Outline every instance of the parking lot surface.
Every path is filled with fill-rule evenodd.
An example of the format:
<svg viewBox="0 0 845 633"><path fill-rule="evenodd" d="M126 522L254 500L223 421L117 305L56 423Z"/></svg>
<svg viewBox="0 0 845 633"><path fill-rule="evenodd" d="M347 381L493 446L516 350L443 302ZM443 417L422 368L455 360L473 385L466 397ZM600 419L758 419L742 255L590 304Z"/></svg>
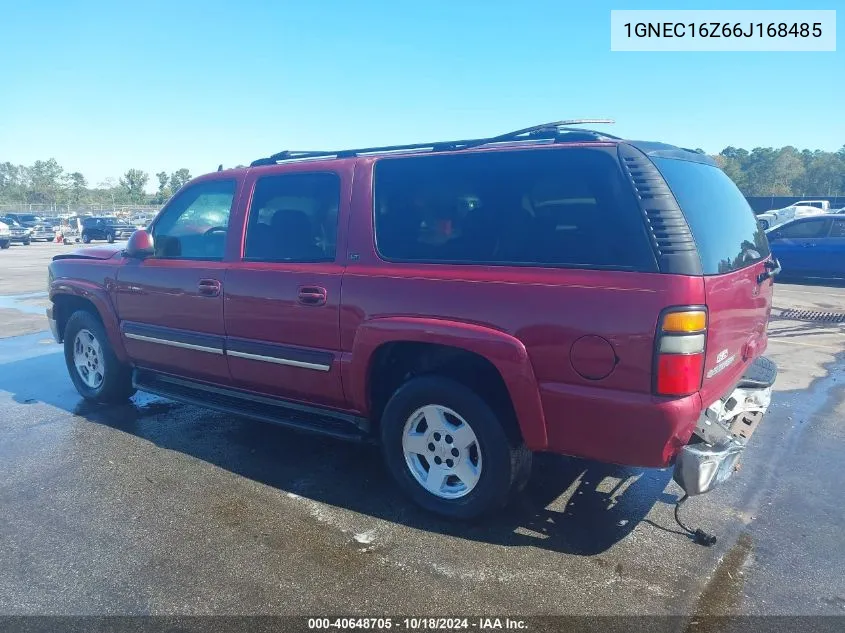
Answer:
<svg viewBox="0 0 845 633"><path fill-rule="evenodd" d="M70 246L39 244L0 252L0 598L1 614L492 614L845 614L845 550L842 546L845 429L843 396L845 324L783 318L785 310L845 311L845 287L777 284L767 354L781 367L772 406L746 452L741 471L720 489L689 501L683 509L684 521L719 535L712 549L694 545L675 525L671 512L680 492L668 471L628 468L540 455L523 499L495 518L473 524L447 523L416 509L392 486L377 449L318 438L141 394L126 406L95 406L82 401L68 378L61 347L50 339L43 315L47 261Z"/></svg>

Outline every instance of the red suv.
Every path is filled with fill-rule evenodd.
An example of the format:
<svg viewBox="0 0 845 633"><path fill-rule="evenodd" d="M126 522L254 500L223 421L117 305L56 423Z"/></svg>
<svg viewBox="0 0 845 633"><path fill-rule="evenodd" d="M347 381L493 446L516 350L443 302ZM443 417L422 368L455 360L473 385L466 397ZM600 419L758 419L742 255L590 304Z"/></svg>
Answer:
<svg viewBox="0 0 845 633"><path fill-rule="evenodd" d="M464 519L501 506L527 482L533 452L542 451L644 467L675 466L675 478L688 494L702 494L730 475L746 442L768 406L776 368L763 357L776 263L743 195L706 155L662 144L623 140L562 122L492 138L329 152L281 152L241 169L223 170L194 179L172 198L147 231L136 231L125 250L102 246L56 256L50 266L50 322L57 340L64 341L69 375L84 398L105 402L126 399L137 389L206 407L344 438L380 442L390 473L415 502L434 512Z"/></svg>

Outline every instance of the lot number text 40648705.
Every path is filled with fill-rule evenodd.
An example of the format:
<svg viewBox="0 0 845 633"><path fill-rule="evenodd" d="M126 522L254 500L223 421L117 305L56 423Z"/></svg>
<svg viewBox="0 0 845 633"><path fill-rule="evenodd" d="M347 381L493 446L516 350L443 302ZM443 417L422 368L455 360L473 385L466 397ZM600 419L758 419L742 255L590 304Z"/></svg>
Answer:
<svg viewBox="0 0 845 633"><path fill-rule="evenodd" d="M381 631L398 630L421 631L429 630L434 631L452 631L471 630L483 632L502 630L528 630L528 625L524 620L512 618L488 617L469 618L433 617L373 618L359 617L337 618L324 618L309 618L307 624L309 630L364 630Z"/></svg>

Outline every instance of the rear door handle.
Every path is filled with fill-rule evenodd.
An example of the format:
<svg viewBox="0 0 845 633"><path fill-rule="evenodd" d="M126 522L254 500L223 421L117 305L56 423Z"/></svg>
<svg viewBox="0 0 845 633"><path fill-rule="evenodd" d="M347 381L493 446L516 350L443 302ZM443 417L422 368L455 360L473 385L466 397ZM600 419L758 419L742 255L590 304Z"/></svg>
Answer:
<svg viewBox="0 0 845 633"><path fill-rule="evenodd" d="M198 291L200 295L205 296L214 297L219 296L221 289L221 281L214 279L201 279L198 283Z"/></svg>
<svg viewBox="0 0 845 633"><path fill-rule="evenodd" d="M313 286L301 286L298 290L298 303L309 306L322 306L326 304L327 300L327 291L325 288Z"/></svg>

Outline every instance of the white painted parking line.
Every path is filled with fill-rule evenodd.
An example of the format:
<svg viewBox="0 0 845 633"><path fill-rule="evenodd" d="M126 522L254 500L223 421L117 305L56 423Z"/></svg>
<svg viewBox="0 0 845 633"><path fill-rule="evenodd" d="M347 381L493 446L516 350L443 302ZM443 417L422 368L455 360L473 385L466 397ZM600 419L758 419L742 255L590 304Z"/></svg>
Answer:
<svg viewBox="0 0 845 633"><path fill-rule="evenodd" d="M836 346L831 346L809 343L800 342L796 341L789 341L771 337L771 335L768 339L770 343L774 342L782 344L803 346L806 347L810 347L828 350L834 352L840 352L844 350L840 347Z"/></svg>
<svg viewBox="0 0 845 633"><path fill-rule="evenodd" d="M793 294L803 294L821 297L830 296L838 296L845 297L845 292L841 293L831 292L839 288L829 287L831 286L820 286L818 291L795 290L790 288L782 288L775 290L775 297L782 293Z"/></svg>

